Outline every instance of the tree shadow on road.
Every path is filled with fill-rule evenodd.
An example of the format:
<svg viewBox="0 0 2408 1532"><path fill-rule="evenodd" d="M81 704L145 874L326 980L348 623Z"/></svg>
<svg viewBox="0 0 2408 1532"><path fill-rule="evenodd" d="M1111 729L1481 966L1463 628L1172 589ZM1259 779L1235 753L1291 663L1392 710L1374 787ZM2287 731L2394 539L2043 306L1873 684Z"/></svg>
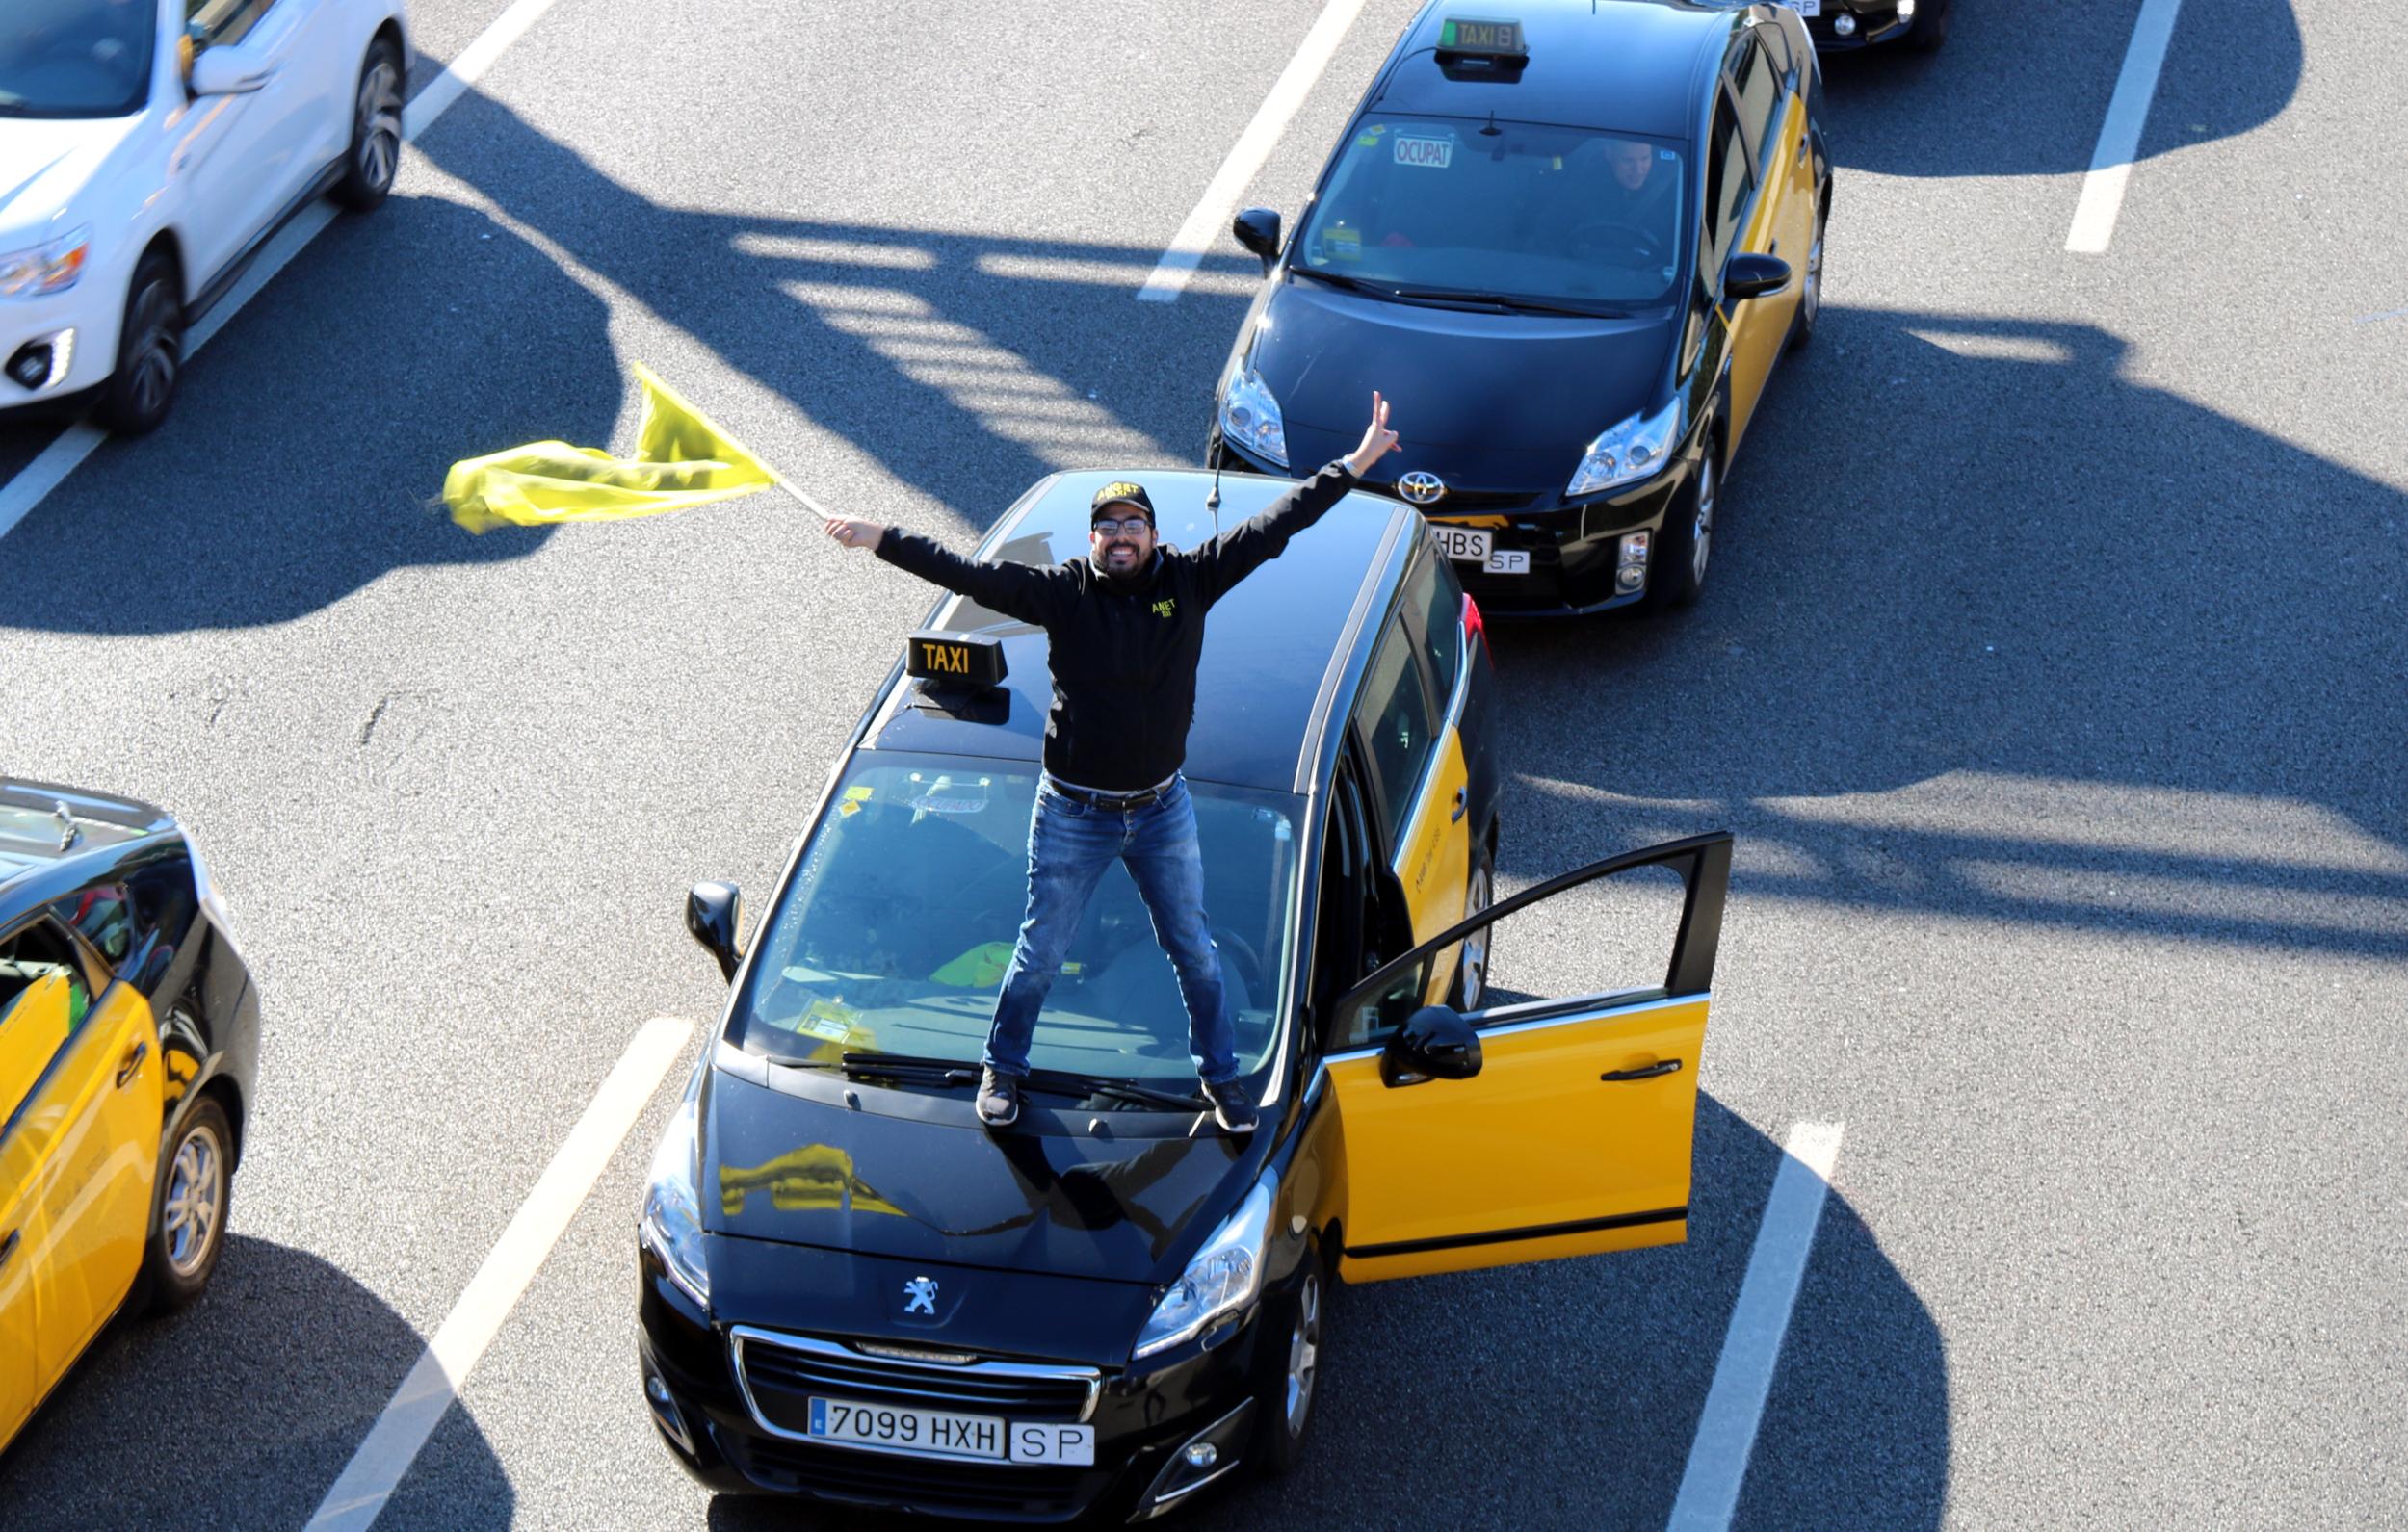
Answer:
<svg viewBox="0 0 2408 1532"><path fill-rule="evenodd" d="M204 1296L191 1308L161 1319L120 1318L96 1340L0 1461L0 1529L107 1527L247 1528L301 1524L334 1482L424 1346L419 1333L374 1293L316 1255L233 1233ZM445 1427L457 1437L440 1524L462 1529L509 1526L515 1498L498 1461L472 1420L455 1409Z"/></svg>

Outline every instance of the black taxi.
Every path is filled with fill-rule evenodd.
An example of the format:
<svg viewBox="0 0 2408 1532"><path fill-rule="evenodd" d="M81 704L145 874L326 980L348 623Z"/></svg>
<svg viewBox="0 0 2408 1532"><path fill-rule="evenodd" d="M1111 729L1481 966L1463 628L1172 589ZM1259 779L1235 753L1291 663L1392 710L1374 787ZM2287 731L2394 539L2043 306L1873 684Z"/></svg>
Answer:
<svg viewBox="0 0 2408 1532"><path fill-rule="evenodd" d="M1045 635L958 596L944 596L854 731L747 943L734 888L698 884L686 922L731 980L732 998L656 1155L639 1223L641 1382L661 1438L704 1484L997 1519L1147 1519L1246 1465L1280 1472L1301 1453L1323 1355L1327 1285L1671 1242L1685 1236L1695 1080L1731 843L1710 835L1588 867L1495 901L1499 787L1492 672L1479 609L1409 507L1356 491L1213 609L1186 764L1243 1078L1264 1120L1255 1132L1224 1133L1197 1096L1178 984L1126 873L1107 871L1036 1026L1021 1118L988 1131L972 1108L979 1059L1026 896L1026 845L1049 691ZM1491 922L1572 887L1631 868L1670 866L1688 881L1670 972L1660 988L1497 1005L1486 986ZM1215 533L1211 475L1178 472L1054 475L1001 518L979 557L1047 564L1083 551L1092 493L1115 476L1145 482L1165 541L1189 547ZM1269 477L1226 475L1217 525L1262 510L1289 485Z"/></svg>
<svg viewBox="0 0 2408 1532"><path fill-rule="evenodd" d="M1832 199L1816 53L1796 12L1781 6L1711 7L1683 0L1533 0L1496 9L1432 0L1409 25L1350 118L1292 236L1270 209L1242 212L1234 230L1267 273L1223 367L1207 461L1276 473L1304 472L1343 449L1356 402L1375 376L1411 429L1375 471L1379 488L1422 508L1489 612L1548 615L1693 601L1705 578L1716 526L1718 489L1782 351L1810 338L1819 314L1824 225Z"/></svg>
<svg viewBox="0 0 2408 1532"><path fill-rule="evenodd" d="M1802 15L1816 46L1826 51L1845 51L1873 45L1899 45L1918 52L1934 52L1945 42L1951 21L1952 0L1780 0Z"/></svg>

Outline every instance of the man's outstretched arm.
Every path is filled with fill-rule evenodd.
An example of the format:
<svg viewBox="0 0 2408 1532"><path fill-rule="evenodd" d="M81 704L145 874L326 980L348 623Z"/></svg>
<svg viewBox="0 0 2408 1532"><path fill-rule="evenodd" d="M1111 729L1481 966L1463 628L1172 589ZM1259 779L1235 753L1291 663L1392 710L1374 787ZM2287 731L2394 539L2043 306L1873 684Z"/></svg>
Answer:
<svg viewBox="0 0 2408 1532"><path fill-rule="evenodd" d="M1208 601L1216 601L1263 563L1283 552L1292 536L1318 521L1377 460L1397 445L1397 434L1388 427L1390 404L1374 390L1371 421L1356 451L1302 481L1263 511L1206 543L1197 553L1203 571Z"/></svg>
<svg viewBox="0 0 2408 1532"><path fill-rule="evenodd" d="M876 523L830 516L825 521L826 535L848 549L868 549L882 560L1003 613L1033 624L1043 625L1054 610L1060 572L1014 562L990 563L967 558L924 536Z"/></svg>

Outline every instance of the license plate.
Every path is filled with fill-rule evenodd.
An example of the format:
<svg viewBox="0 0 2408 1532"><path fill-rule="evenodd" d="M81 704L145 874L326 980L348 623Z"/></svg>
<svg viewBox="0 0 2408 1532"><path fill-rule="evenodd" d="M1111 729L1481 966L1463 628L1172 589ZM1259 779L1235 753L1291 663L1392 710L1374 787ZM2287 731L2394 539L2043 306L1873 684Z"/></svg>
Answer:
<svg viewBox="0 0 2408 1532"><path fill-rule="evenodd" d="M1796 11L1803 16L1818 16L1820 11L1820 0L1774 0L1778 4L1784 4Z"/></svg>
<svg viewBox="0 0 2408 1532"><path fill-rule="evenodd" d="M1443 525L1432 525L1431 532L1442 553L1450 559L1478 564L1485 564L1493 549L1493 537L1489 532Z"/></svg>
<svg viewBox="0 0 2408 1532"><path fill-rule="evenodd" d="M813 1396L809 1398L808 1438L833 1445L910 1455L1089 1467L1093 1465L1094 1426L1041 1422L1014 1422L1002 1418Z"/></svg>

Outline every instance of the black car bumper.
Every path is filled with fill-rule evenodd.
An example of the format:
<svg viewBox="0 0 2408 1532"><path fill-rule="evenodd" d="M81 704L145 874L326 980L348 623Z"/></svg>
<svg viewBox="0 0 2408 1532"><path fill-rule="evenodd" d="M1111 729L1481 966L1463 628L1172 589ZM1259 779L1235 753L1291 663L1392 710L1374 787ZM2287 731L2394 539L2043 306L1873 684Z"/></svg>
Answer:
<svg viewBox="0 0 2408 1532"><path fill-rule="evenodd" d="M1575 617L1635 605L1645 599L1646 584L1628 588L1619 582L1625 537L1646 533L1650 559L1661 543L1665 515L1688 487L1693 462L1684 455L1658 477L1615 493L1568 502L1557 492L1530 489L1453 487L1436 507L1419 507L1432 523L1489 532L1492 550L1528 554L1527 572L1505 573L1458 558L1455 571L1485 615L1535 618ZM1262 461L1223 442L1216 430L1207 444L1207 461L1242 471L1293 477L1288 469ZM1361 488L1402 501L1394 483L1365 480Z"/></svg>
<svg viewBox="0 0 2408 1532"><path fill-rule="evenodd" d="M1925 12L1939 12L1947 0L1924 0L1910 8L1910 14L1901 18L1898 0L1823 0L1819 14L1804 18L1809 35L1819 51L1843 52L1901 39L1912 31L1917 16ZM1854 21L1853 31L1844 35L1836 29L1837 18L1845 13Z"/></svg>
<svg viewBox="0 0 2408 1532"><path fill-rule="evenodd" d="M942 1343L925 1333L842 1331L798 1287L780 1327L699 1311L645 1250L641 1256L640 1357L646 1400L664 1441L697 1481L720 1493L787 1494L829 1502L1003 1522L1060 1523L1093 1514L1112 1520L1147 1519L1175 1508L1243 1465L1251 1441L1256 1395L1268 1352L1258 1356L1261 1325L1252 1313L1230 1326L1208 1347L1175 1347L1144 1370L1063 1363L1061 1372L1089 1374L1092 1388L1063 1379L986 1381L971 1373L908 1359ZM811 1441L802 1435L813 1392L876 1405L914 1405L1025 1421L1092 1424L1093 1466L1050 1466L876 1452ZM1126 1285L1062 1280L1046 1305L1060 1311L1080 1311L1078 1289ZM1196 1467L1181 1455L1199 1441L1212 1443L1211 1462ZM960 1403L960 1389L991 1389L992 1405ZM827 1253L796 1251L804 1262Z"/></svg>

